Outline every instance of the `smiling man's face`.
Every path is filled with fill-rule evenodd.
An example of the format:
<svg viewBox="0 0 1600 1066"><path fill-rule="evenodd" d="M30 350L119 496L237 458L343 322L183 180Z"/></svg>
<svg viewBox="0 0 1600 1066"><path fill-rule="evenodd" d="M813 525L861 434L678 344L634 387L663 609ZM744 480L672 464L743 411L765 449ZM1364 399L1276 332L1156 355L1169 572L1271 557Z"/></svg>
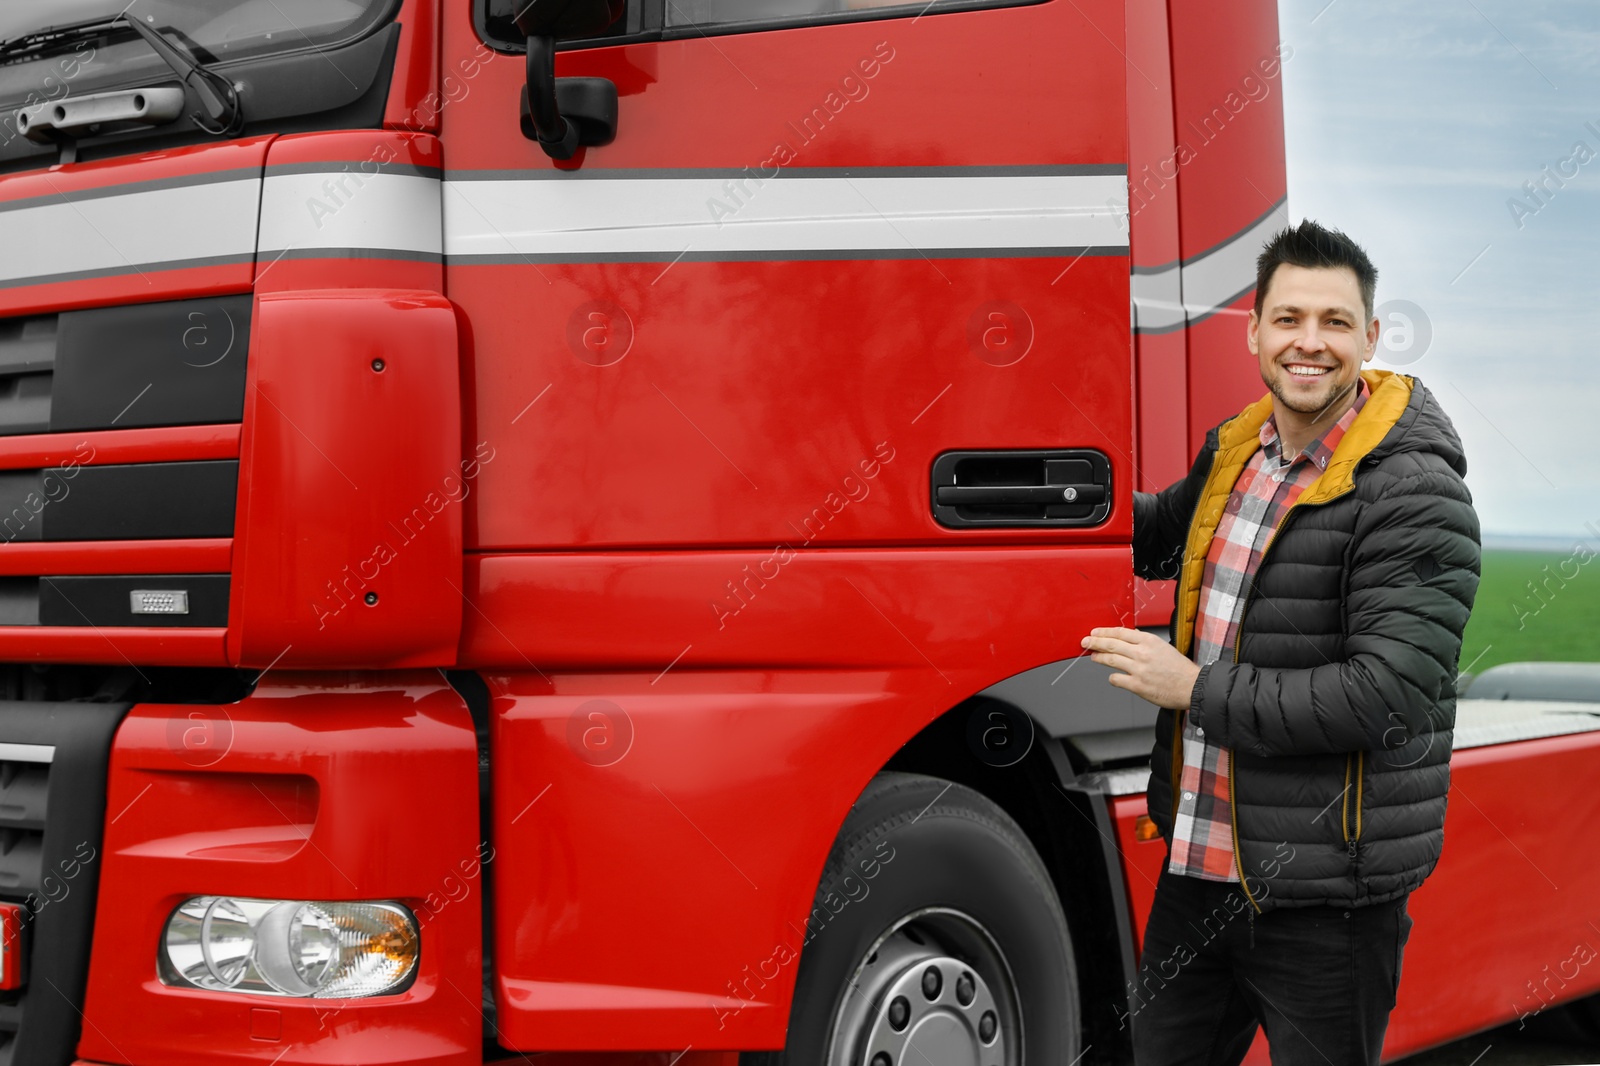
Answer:
<svg viewBox="0 0 1600 1066"><path fill-rule="evenodd" d="M1282 264L1273 272L1259 318L1252 310L1247 331L1249 351L1259 359L1261 377L1276 400L1281 422L1286 411L1303 417L1291 419L1319 432L1336 420L1353 401L1362 363L1372 360L1379 333L1379 322L1366 316L1356 273L1348 268L1311 268Z"/></svg>

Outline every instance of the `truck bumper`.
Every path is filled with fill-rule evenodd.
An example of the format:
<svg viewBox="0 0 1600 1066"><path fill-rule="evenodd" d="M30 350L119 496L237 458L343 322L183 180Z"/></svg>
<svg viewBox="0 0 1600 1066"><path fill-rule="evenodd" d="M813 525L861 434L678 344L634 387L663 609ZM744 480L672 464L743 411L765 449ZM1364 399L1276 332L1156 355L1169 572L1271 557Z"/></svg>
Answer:
<svg viewBox="0 0 1600 1066"><path fill-rule="evenodd" d="M226 706L137 705L127 714L111 747L98 899L79 1053L92 1061L181 1066L227 1063L298 1063L475 1064L481 1062L482 902L476 742L466 705L438 673L272 675L247 698ZM421 944L415 979L403 992L361 999L317 1000L178 988L162 983L156 959L166 921L180 901L198 895L293 899L398 901L416 914Z"/></svg>

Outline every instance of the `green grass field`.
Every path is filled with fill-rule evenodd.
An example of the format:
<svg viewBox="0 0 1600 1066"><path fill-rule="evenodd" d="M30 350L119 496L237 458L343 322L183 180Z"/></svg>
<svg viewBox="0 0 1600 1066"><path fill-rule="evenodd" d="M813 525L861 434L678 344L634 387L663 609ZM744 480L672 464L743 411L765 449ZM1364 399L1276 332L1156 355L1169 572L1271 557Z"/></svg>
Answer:
<svg viewBox="0 0 1600 1066"><path fill-rule="evenodd" d="M1589 543L1582 551L1546 552L1484 550L1482 560L1482 578L1472 615L1465 632L1460 668L1476 675L1498 663L1535 660L1600 661L1600 553L1584 558L1598 546Z"/></svg>

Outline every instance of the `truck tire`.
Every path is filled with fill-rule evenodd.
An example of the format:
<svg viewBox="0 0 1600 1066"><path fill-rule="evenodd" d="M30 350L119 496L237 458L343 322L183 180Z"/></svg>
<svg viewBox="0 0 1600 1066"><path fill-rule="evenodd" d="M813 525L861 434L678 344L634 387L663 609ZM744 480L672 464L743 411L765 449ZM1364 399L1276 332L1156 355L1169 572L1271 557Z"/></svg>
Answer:
<svg viewBox="0 0 1600 1066"><path fill-rule="evenodd" d="M988 1066L1074 1062L1078 1054L1080 1015L1073 948L1060 904L1042 861L1015 821L987 797L956 783L918 775L885 772L870 783L847 817L828 859L807 927L784 1051L744 1054L740 1066L917 1066L925 1062Z"/></svg>

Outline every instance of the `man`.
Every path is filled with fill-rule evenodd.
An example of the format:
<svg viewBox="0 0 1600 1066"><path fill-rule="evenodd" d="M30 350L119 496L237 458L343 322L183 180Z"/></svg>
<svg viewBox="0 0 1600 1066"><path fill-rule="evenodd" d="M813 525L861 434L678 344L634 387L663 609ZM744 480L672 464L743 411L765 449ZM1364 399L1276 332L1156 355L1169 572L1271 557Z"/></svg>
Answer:
<svg viewBox="0 0 1600 1066"><path fill-rule="evenodd" d="M1441 851L1461 637L1478 585L1481 546L1458 435L1430 392L1415 378L1361 367L1372 359L1380 328L1372 310L1377 271L1361 248L1343 234L1306 221L1277 235L1261 253L1246 340L1270 393L1209 433L1188 477L1157 494L1134 493L1135 571L1146 578L1178 578L1172 643L1131 628L1096 628L1082 644L1114 671L1110 682L1159 705L1147 810L1169 847L1144 938L1141 968L1129 1005L1137 1066L1237 1063L1263 1025L1275 1064L1377 1064L1409 929L1406 898L1434 868Z"/></svg>

